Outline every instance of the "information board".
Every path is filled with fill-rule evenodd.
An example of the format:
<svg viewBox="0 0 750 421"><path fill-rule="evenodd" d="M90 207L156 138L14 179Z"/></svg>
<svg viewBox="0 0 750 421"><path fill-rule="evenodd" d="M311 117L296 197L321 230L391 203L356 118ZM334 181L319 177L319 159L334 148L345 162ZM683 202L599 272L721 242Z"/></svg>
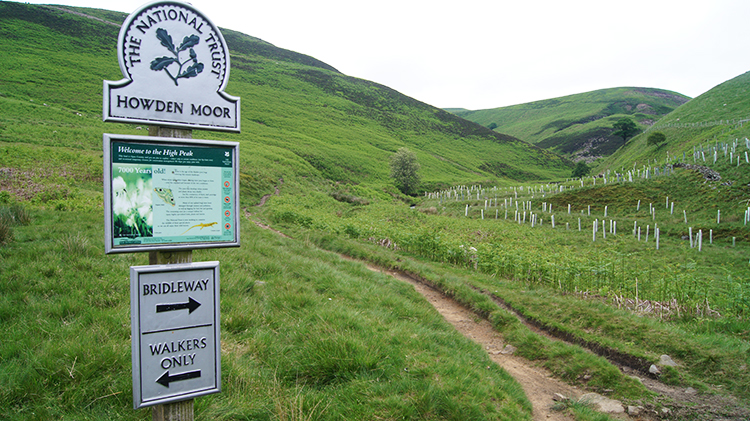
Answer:
<svg viewBox="0 0 750 421"><path fill-rule="evenodd" d="M219 261L169 265L131 266L131 325L133 377L133 400L135 409L142 407L188 399L208 394L220 392L221 380L220 360Z"/></svg>
<svg viewBox="0 0 750 421"><path fill-rule="evenodd" d="M239 182L238 161L239 143L233 142L104 134L105 243L105 253L112 253L157 250L172 250L239 246L239 203L238 186Z"/></svg>

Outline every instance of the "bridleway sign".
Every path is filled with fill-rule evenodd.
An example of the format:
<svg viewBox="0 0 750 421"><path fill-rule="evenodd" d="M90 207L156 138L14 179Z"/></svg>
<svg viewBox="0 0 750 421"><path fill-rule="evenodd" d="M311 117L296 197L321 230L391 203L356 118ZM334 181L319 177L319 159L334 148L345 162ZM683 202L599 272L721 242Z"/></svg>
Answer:
<svg viewBox="0 0 750 421"><path fill-rule="evenodd" d="M133 380L133 400L135 409L142 407L184 400L221 391L220 356L219 261L170 265L131 266L131 312Z"/></svg>

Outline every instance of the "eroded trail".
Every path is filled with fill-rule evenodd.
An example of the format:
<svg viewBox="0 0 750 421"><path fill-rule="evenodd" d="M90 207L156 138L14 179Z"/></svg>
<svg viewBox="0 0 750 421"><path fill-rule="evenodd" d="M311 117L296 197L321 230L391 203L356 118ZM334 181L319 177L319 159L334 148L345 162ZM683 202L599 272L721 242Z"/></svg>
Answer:
<svg viewBox="0 0 750 421"><path fill-rule="evenodd" d="M550 409L554 405L553 397L558 393L569 399L577 400L587 392L557 380L542 368L535 366L525 359L514 356L506 351L502 336L492 328L489 322L483 319L433 288L398 271L389 271L363 261L357 260L371 270L387 274L399 280L410 284L430 302L443 317L465 336L481 345L487 352L492 361L504 368L522 387L533 408L533 417L534 421L547 420L571 420L575 419L561 412ZM736 398L729 396L722 396L710 393L700 394L691 388L668 386L652 378L644 376L632 368L613 362L626 374L638 378L646 387L659 396L658 400L669 404L668 412L659 414L651 404L648 412L637 415L635 419L682 419L689 417L709 420L743 421L750 420L750 409ZM553 339L552 335L536 327L519 317L532 330ZM254 220L259 227L273 231L284 237L288 236ZM613 419L629 419L628 414L608 414ZM342 258L353 260L348 257L340 254Z"/></svg>
<svg viewBox="0 0 750 421"><path fill-rule="evenodd" d="M508 353L504 353L505 344L500 334L495 331L487 320L480 319L474 314L440 292L398 272L382 270L374 266L366 264L370 270L386 273L401 281L410 283L419 292L460 332L468 338L480 344L494 362L503 368L521 384L526 395L533 405L533 420L538 421L546 420L561 421L574 419L558 411L551 410L554 394L558 393L570 398L577 399L582 395L582 391L552 377L541 368L532 366L525 360Z"/></svg>

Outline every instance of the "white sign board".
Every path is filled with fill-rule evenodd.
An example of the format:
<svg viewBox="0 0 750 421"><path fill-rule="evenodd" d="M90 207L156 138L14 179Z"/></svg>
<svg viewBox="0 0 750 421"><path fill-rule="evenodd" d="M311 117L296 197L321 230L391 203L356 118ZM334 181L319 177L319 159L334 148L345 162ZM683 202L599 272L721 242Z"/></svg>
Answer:
<svg viewBox="0 0 750 421"><path fill-rule="evenodd" d="M224 92L229 77L230 57L226 43L218 28L206 17L190 4L177 1L155 1L144 5L128 16L121 28L118 39L118 60L124 79L117 81L104 81L103 102L103 121L109 121L240 132L240 99L229 95Z"/></svg>
<svg viewBox="0 0 750 421"><path fill-rule="evenodd" d="M171 265L131 266L131 312L133 383L133 400L135 409L148 406L184 400L221 391L220 349L219 262L203 262Z"/></svg>

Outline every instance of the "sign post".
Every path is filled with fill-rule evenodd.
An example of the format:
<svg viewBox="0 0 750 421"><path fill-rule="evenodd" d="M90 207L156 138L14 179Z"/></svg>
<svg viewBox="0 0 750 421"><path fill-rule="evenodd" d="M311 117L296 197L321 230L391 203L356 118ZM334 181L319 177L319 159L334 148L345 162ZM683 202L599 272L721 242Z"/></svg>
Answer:
<svg viewBox="0 0 750 421"><path fill-rule="evenodd" d="M229 78L230 55L221 32L208 18L188 3L172 0L156 0L142 6L127 17L118 35L118 61L124 78L119 81L104 81L103 102L103 121L149 124L149 137L104 135L105 253L149 252L149 266L131 267L131 305L134 408L153 406L153 421L193 421L193 397L220 392L219 289L219 262L191 263L193 248L239 247L239 143L192 140L192 128L240 133L240 99L224 93Z"/></svg>

